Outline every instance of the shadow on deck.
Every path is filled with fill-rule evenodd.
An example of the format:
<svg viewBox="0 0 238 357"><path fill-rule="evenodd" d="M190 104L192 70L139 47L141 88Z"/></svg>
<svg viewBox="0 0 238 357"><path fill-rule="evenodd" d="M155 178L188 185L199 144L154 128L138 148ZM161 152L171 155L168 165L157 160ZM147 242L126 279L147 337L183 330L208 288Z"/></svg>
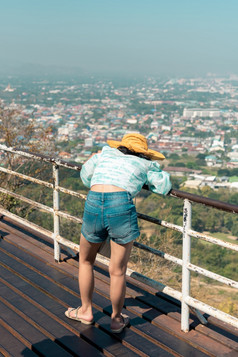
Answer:
<svg viewBox="0 0 238 357"><path fill-rule="evenodd" d="M91 326L87 326L75 321L70 320L65 317L64 312L69 306L76 306L80 305L77 277L78 264L77 260L62 254L63 259L60 264L54 262L52 241L41 235L17 224L7 217L2 217L0 223L0 356L85 356L181 356L230 356L238 356L238 330L212 317L207 316L209 323L206 327L201 325L195 316L191 315L191 329L189 333L183 333L180 329L180 302L160 293L148 286L129 278L127 280L127 292L124 312L131 318L131 325L120 334L115 335L110 332L110 320L109 279L107 267L97 263L95 267L95 291L93 299L95 324Z"/></svg>

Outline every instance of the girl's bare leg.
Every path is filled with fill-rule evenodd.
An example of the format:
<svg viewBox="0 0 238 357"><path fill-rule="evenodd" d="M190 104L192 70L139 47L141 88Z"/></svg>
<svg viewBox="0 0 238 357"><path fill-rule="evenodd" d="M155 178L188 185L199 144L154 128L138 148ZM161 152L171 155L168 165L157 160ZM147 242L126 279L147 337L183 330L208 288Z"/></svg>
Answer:
<svg viewBox="0 0 238 357"><path fill-rule="evenodd" d="M110 280L110 297L112 305L112 313L111 318L120 321L121 317L121 313L124 303L126 288L126 273L127 265L130 255L131 249L133 245L133 241L123 245L120 245L112 241L111 242L111 257L109 266Z"/></svg>
<svg viewBox="0 0 238 357"><path fill-rule="evenodd" d="M78 317L82 318L90 322L93 318L92 309L92 296L94 288L94 281L93 266L96 256L98 250L101 244L102 243L91 243L87 241L83 235L81 235L80 242L80 248L79 271L79 282L80 294L82 303L81 307L78 311ZM71 316L75 316L75 311L71 311Z"/></svg>

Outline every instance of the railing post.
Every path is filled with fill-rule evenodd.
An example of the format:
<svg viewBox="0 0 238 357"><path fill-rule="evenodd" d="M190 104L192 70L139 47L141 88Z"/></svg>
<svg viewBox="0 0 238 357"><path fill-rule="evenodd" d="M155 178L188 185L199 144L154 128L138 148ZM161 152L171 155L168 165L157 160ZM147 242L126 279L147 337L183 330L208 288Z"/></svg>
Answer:
<svg viewBox="0 0 238 357"><path fill-rule="evenodd" d="M191 257L191 239L188 233L188 230L191 229L191 225L192 209L191 204L188 199L184 199L183 222L183 251L182 256L183 254L182 261L183 259L182 268L182 300L181 323L181 330L185 332L189 332L189 305L185 302L187 297L190 295L190 272L188 268L188 264L190 263Z"/></svg>
<svg viewBox="0 0 238 357"><path fill-rule="evenodd" d="M59 262L60 258L60 245L57 241L56 239L59 234L59 217L57 213L59 210L59 193L58 189L59 183L59 166L55 164L53 164L53 206L54 214L53 212L54 230L54 257L55 261Z"/></svg>

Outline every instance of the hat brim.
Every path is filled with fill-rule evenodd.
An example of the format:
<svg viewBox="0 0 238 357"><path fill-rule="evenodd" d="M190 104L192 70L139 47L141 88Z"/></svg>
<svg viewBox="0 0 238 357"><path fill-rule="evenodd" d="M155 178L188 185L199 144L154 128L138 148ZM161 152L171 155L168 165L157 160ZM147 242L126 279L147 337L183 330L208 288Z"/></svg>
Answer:
<svg viewBox="0 0 238 357"><path fill-rule="evenodd" d="M111 140L107 140L107 143L110 147L115 148L120 147L118 146L123 145L121 141Z"/></svg>
<svg viewBox="0 0 238 357"><path fill-rule="evenodd" d="M150 159L155 160L164 160L165 158L165 156L161 153L154 150L149 149L147 150L143 150L137 151L139 150L134 150L135 152L142 153L150 158ZM127 146L124 142L112 140L107 140L107 144L111 147L114 148L118 148L119 146L123 146L127 147ZM129 150L133 149L130 147L128 147Z"/></svg>

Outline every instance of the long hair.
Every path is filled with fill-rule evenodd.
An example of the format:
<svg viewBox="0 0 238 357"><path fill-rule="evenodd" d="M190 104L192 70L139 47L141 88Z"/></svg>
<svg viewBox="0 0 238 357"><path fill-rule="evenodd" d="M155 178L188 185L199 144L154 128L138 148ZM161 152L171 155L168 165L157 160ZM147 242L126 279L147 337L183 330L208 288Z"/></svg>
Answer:
<svg viewBox="0 0 238 357"><path fill-rule="evenodd" d="M151 159L149 157L142 153L139 153L132 151L126 147L124 146L119 146L117 149L121 152L126 155L130 155L137 156L137 157L145 159L151 161Z"/></svg>

